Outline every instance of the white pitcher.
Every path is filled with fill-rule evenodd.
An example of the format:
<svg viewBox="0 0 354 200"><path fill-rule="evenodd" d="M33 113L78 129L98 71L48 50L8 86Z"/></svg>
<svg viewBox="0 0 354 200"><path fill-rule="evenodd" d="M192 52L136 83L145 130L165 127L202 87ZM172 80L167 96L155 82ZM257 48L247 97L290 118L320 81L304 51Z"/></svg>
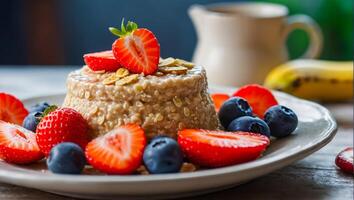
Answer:
<svg viewBox="0 0 354 200"><path fill-rule="evenodd" d="M251 83L262 83L268 72L274 67L288 60L288 53L285 45L288 34L295 29L303 29L309 34L310 40L310 44L307 50L302 57L307 58L314 58L318 56L322 48L322 34L320 29L316 22L306 15L296 15L288 17L288 11L287 7L281 5L268 3L227 3L206 6L196 5L191 6L189 10L189 14L195 26L197 34L198 41L193 58L193 62L206 68L208 79L210 83L220 85L239 86Z"/></svg>

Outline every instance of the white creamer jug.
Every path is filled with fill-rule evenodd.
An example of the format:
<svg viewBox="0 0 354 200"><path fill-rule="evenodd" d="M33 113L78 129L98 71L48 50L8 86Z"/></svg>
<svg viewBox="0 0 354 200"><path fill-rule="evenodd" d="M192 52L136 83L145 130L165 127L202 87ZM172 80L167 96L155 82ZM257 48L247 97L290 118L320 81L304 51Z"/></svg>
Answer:
<svg viewBox="0 0 354 200"><path fill-rule="evenodd" d="M237 86L252 83L262 83L268 72L274 67L288 60L288 54L286 46L286 40L289 33L295 29L303 29L308 33L311 41L307 51L303 56L305 58L314 58L318 56L322 47L322 34L320 29L316 22L306 15L296 15L288 17L288 11L287 7L281 5L269 3L226 3L206 6L196 5L191 6L189 10L189 14L194 24L197 33L198 41L193 58L193 62L206 68L208 79L211 84Z"/></svg>

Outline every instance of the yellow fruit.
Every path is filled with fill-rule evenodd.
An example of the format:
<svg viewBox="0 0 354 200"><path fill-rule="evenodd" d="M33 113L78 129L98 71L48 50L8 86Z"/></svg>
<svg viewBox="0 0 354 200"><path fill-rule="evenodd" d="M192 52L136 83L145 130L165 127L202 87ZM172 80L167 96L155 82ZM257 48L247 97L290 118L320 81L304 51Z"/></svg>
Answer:
<svg viewBox="0 0 354 200"><path fill-rule="evenodd" d="M270 72L265 80L264 85L269 88L286 92L299 97L312 100L316 100L328 102L343 101L352 99L353 95L353 61L334 61L312 60L294 60L277 67Z"/></svg>

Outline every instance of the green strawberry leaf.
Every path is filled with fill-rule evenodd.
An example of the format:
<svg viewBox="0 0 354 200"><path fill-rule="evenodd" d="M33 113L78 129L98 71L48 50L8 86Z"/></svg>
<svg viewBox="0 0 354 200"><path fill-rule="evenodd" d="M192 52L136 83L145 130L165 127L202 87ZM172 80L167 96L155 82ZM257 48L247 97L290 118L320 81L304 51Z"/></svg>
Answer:
<svg viewBox="0 0 354 200"><path fill-rule="evenodd" d="M54 111L59 107L55 105L52 105L48 107L43 111L42 117L44 117L50 113Z"/></svg>
<svg viewBox="0 0 354 200"><path fill-rule="evenodd" d="M128 32L131 32L132 30L132 25L130 21L128 21L126 28L127 33Z"/></svg>
<svg viewBox="0 0 354 200"><path fill-rule="evenodd" d="M109 31L113 34L119 37L121 37L123 35L121 31L118 29L113 27L109 27Z"/></svg>
<svg viewBox="0 0 354 200"><path fill-rule="evenodd" d="M138 25L134 22L132 22L132 30L134 30L138 29Z"/></svg>
<svg viewBox="0 0 354 200"><path fill-rule="evenodd" d="M128 21L126 25L124 22L124 18L123 17L121 24L120 30L114 27L109 27L109 31L113 34L119 37L123 37L129 35L134 31L137 29L138 29L138 25L134 22L130 21Z"/></svg>
<svg viewBox="0 0 354 200"><path fill-rule="evenodd" d="M124 17L121 22L121 30L123 34L127 32L125 28L124 21Z"/></svg>

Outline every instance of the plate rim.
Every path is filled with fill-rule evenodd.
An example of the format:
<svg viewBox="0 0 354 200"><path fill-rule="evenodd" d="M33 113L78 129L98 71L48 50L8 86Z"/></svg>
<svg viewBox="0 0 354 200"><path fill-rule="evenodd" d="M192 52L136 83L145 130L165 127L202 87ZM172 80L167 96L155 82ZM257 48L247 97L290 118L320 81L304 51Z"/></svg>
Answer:
<svg viewBox="0 0 354 200"><path fill-rule="evenodd" d="M236 173L241 173L250 169L255 170L279 163L282 163L287 160L291 160L291 163L297 161L299 157L304 157L320 149L331 141L336 134L338 128L337 124L332 115L327 109L317 103L295 97L291 95L276 91L274 91L275 95L294 101L303 102L314 107L322 113L325 114L324 119L328 122L328 126L323 132L322 130L324 136L313 142L305 145L301 149L291 152L286 151L267 159L251 161L246 163L225 167L198 171L189 173L156 174L147 176L137 175L111 175L107 176L103 175L66 175L50 174L50 176L43 176L43 174L30 172L27 171L28 169L5 170L0 168L0 180L7 180L13 182L16 180L28 180L44 182L55 182L59 181L64 182L68 180L76 180L72 182L91 183L93 182L98 184L103 183L124 183L126 184L138 182L171 181L190 179L211 177ZM53 98L66 95L63 93L59 93L57 94L35 96L23 99L23 101L30 101L39 98ZM15 168L19 168L22 166L10 166ZM281 168L287 165L277 165ZM13 165L7 163L2 164Z"/></svg>

